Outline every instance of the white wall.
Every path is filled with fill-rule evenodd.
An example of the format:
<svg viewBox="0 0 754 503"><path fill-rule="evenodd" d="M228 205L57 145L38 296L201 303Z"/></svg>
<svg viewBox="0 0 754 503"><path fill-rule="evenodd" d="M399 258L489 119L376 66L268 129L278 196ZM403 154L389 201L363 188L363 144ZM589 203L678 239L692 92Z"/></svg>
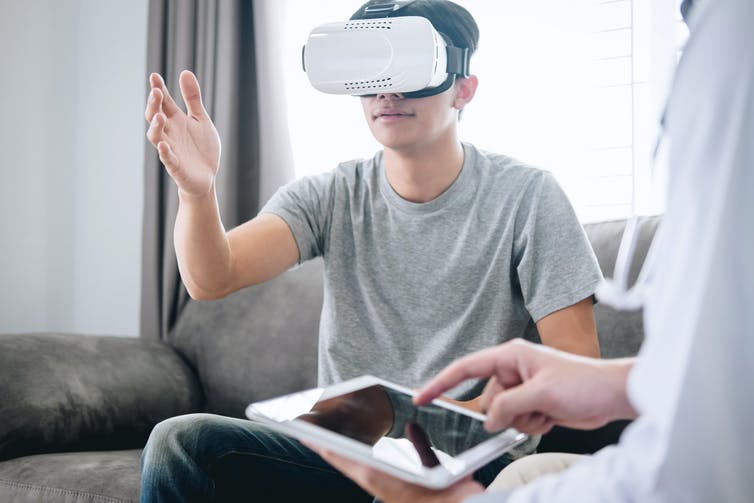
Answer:
<svg viewBox="0 0 754 503"><path fill-rule="evenodd" d="M145 71L147 0L0 0L0 218L0 333L55 330L95 334L134 335L139 331L140 259L143 177Z"/></svg>

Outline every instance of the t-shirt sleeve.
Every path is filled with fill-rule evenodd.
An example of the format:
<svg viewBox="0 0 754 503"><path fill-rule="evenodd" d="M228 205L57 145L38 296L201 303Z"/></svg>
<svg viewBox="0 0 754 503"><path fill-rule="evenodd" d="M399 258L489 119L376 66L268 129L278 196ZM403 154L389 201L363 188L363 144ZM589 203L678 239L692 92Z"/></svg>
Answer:
<svg viewBox="0 0 754 503"><path fill-rule="evenodd" d="M552 175L542 171L528 185L522 197L516 217L516 238L514 244L514 264L526 308L535 322L557 310L570 306L594 294L597 286L602 281L602 274L586 234L565 194Z"/></svg>
<svg viewBox="0 0 754 503"><path fill-rule="evenodd" d="M284 220L291 230L299 250L299 263L323 255L325 252L331 220L335 180L335 172L301 178L279 188L261 210L260 213L275 214Z"/></svg>

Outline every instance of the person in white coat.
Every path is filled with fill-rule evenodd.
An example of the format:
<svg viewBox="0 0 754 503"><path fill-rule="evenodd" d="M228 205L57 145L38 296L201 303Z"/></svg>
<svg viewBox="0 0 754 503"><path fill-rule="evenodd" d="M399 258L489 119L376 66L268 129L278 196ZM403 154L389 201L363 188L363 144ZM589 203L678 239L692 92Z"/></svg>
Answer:
<svg viewBox="0 0 754 503"><path fill-rule="evenodd" d="M644 312L646 339L637 358L609 361L570 356L554 350L515 341L462 358L437 375L416 396L417 403L425 403L468 378L494 376L505 389L485 394L482 405L488 416L487 428L495 430L512 425L531 434L546 431L555 424L591 428L619 418L635 419L617 444L578 461L562 472L543 476L515 489L483 493L482 487L467 479L444 491L432 491L408 484L325 451L325 458L383 501L549 502L754 502L754 441L749 431L754 424L754 162L754 2L747 0L696 1L688 19L690 36L678 66L665 117L666 138L669 143L667 209L653 245L657 254L646 287Z"/></svg>

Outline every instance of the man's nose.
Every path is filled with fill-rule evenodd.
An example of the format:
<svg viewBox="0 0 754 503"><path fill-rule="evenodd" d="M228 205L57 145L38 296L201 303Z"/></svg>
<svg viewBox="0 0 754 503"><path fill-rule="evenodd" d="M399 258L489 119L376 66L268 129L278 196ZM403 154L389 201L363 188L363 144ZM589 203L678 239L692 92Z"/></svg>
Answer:
<svg viewBox="0 0 754 503"><path fill-rule="evenodd" d="M380 93L382 94L377 94L376 97L379 100L400 100L404 99L404 94L402 93Z"/></svg>

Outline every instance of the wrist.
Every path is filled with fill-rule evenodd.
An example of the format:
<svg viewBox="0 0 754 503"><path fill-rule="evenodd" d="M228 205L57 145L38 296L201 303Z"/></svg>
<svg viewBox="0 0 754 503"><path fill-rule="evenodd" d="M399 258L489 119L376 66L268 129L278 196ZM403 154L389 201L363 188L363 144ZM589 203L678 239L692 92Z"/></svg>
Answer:
<svg viewBox="0 0 754 503"><path fill-rule="evenodd" d="M189 192L178 186L178 194L179 202L183 204L200 204L208 202L214 202L216 200L215 181L213 176L208 188L205 192L193 193L195 192Z"/></svg>
<svg viewBox="0 0 754 503"><path fill-rule="evenodd" d="M599 363L611 388L613 400L609 408L612 420L627 419L634 419L638 416L637 412L631 403L628 396L628 378L633 367L634 363L634 359L625 358L627 359L608 360L604 360Z"/></svg>

